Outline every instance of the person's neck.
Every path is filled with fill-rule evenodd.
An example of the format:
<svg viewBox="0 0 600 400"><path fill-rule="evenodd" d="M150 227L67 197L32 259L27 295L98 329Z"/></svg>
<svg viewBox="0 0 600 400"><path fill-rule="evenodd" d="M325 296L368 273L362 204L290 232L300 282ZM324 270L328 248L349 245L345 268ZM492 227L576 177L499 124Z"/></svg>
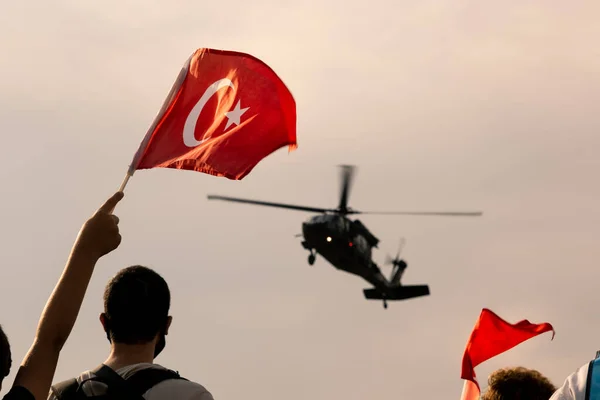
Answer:
<svg viewBox="0 0 600 400"><path fill-rule="evenodd" d="M153 342L149 343L131 345L119 343L113 343L111 347L111 352L108 358L104 363L106 365L115 370L131 365L142 363L153 363L155 346Z"/></svg>

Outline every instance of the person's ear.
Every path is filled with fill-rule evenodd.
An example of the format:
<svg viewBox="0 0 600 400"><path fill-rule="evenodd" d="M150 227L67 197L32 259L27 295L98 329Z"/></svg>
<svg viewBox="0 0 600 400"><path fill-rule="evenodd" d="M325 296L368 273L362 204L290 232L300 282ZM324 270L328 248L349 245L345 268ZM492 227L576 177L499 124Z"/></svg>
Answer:
<svg viewBox="0 0 600 400"><path fill-rule="evenodd" d="M109 342L112 342L110 336L108 320L108 318L105 313L101 313L99 317L99 319L107 338Z"/></svg>
<svg viewBox="0 0 600 400"><path fill-rule="evenodd" d="M172 322L172 316L168 316L167 321L165 328L165 335L168 335L168 332Z"/></svg>
<svg viewBox="0 0 600 400"><path fill-rule="evenodd" d="M101 313L99 317L99 319L104 331L107 332L108 332L107 322L107 318L105 313Z"/></svg>

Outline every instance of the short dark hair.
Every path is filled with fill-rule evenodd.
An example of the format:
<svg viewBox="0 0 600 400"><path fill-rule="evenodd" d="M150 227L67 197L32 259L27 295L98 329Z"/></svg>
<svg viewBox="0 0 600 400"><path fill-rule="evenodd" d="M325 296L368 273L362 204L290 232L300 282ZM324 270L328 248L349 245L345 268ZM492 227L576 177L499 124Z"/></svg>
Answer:
<svg viewBox="0 0 600 400"><path fill-rule="evenodd" d="M522 367L517 367L513 368L504 368L494 371L490 376L488 380L489 387L486 392L482 397L482 400L500 400L504 399L525 400L548 400L557 389L548 379L536 370L529 369Z"/></svg>
<svg viewBox="0 0 600 400"><path fill-rule="evenodd" d="M105 289L104 296L104 310L107 320L107 332L111 340L116 343L131 344L140 344L149 342L155 338L166 326L170 304L170 293L167 283L158 273L147 267L136 265L121 270L110 280Z"/></svg>
<svg viewBox="0 0 600 400"><path fill-rule="evenodd" d="M11 351L9 342L7 336L0 325L0 383L3 378L9 375L11 369L12 363Z"/></svg>

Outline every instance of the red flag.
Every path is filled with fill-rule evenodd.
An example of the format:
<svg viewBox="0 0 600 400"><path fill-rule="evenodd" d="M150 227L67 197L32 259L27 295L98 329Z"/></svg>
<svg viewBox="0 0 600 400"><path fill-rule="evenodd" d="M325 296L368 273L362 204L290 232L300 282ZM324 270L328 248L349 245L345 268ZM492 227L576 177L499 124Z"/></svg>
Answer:
<svg viewBox="0 0 600 400"><path fill-rule="evenodd" d="M479 399L480 389L476 379L474 368L481 363L494 357L533 337L549 331L553 331L552 340L554 336L554 329L549 323L533 324L527 320L523 320L515 324L510 324L488 309L483 309L467 343L462 362L461 379L466 379L461 400Z"/></svg>
<svg viewBox="0 0 600 400"><path fill-rule="evenodd" d="M239 180L246 176L260 160L283 146L289 146L290 150L296 147L296 106L293 96L282 81L270 67L251 55L238 52L202 48L197 50L187 61L160 111L137 152L130 167L130 175L136 170L160 167L192 170Z"/></svg>

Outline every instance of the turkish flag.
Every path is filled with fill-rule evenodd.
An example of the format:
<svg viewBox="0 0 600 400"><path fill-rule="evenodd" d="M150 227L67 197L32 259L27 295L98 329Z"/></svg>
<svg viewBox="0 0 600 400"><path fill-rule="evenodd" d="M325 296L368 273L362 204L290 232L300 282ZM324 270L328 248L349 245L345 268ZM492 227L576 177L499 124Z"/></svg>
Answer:
<svg viewBox="0 0 600 400"><path fill-rule="evenodd" d="M463 400L474 400L479 399L480 389L476 379L474 368L481 363L494 357L533 337L549 331L553 331L552 340L554 336L554 329L549 323L533 324L526 319L511 325L490 310L484 308L470 336L463 356L461 378L466 380L461 398Z"/></svg>
<svg viewBox="0 0 600 400"><path fill-rule="evenodd" d="M296 146L296 107L294 98L283 82L268 65L251 55L238 52L201 48L188 59L162 107L135 155L130 168L130 176L136 170L161 167L191 170L238 180L246 176L260 160L280 148L287 145L292 151Z"/></svg>

